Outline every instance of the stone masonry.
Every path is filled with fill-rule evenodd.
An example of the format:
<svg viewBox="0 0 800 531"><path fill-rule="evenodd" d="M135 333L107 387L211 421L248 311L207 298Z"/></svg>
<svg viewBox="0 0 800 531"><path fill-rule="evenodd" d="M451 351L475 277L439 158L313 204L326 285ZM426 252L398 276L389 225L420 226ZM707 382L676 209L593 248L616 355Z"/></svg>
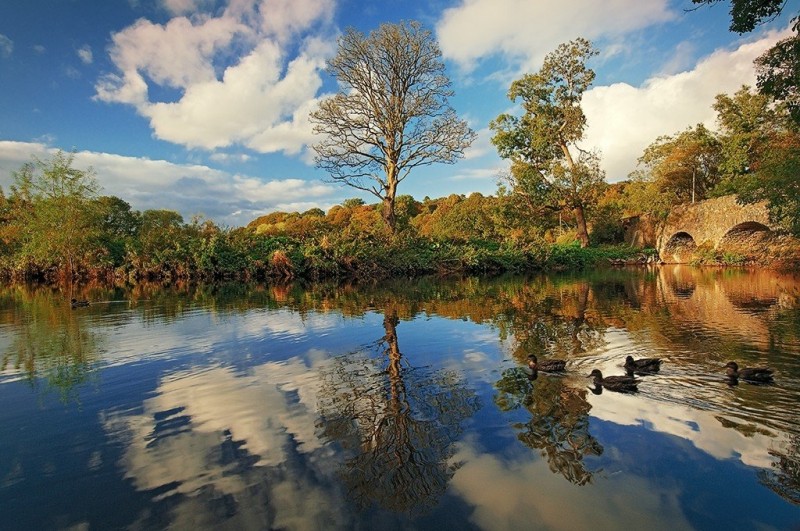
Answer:
<svg viewBox="0 0 800 531"><path fill-rule="evenodd" d="M716 250L724 239L736 238L736 234L771 231L777 228L769 220L768 211L764 202L745 205L738 204L732 195L674 207L658 232L656 246L663 262L686 262L695 248L702 247Z"/></svg>

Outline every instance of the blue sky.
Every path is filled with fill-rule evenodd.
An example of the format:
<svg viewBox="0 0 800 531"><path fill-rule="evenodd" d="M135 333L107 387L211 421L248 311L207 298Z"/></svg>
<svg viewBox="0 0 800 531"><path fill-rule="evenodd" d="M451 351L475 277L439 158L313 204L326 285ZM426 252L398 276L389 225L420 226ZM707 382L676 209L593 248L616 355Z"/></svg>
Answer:
<svg viewBox="0 0 800 531"><path fill-rule="evenodd" d="M455 93L450 103L478 134L477 140L458 164L417 168L398 190L417 198L496 191L497 176L507 167L490 144L489 120L514 108L505 95L511 80L539 68L545 55L559 44L580 36L591 39L601 54L590 63L598 77L583 101L589 125L583 147L601 150L607 181L618 182L636 167L636 158L658 135L671 134L701 122L714 127L713 98L718 93L732 93L743 84L754 84L752 60L785 34L794 6L790 1L783 16L742 37L729 31L728 2L691 11L691 0L451 0L376 2L361 0L0 0L0 186L7 190L14 172L33 155L46 157L56 149L76 150L76 168L93 168L105 194L120 196L136 209L165 208L180 211L187 220L198 213L227 226L239 226L269 211L327 208L349 197L377 200L350 188L324 181L326 176L314 167L309 145L315 141L307 117L315 102L336 90L336 82L324 73L325 60L335 53L337 36L349 25L368 33L382 23L418 19L437 36Z"/></svg>

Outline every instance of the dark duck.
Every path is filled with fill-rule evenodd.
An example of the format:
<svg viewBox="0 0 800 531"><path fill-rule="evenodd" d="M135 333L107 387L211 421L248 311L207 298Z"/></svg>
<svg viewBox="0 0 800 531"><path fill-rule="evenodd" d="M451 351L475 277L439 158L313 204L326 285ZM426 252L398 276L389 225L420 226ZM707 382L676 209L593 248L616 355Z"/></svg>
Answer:
<svg viewBox="0 0 800 531"><path fill-rule="evenodd" d="M534 372L538 371L547 372L563 372L565 369L566 361L562 360L545 360L540 363L535 355L528 355L528 367Z"/></svg>
<svg viewBox="0 0 800 531"><path fill-rule="evenodd" d="M71 308L75 308L86 307L90 305L89 301L85 300L78 300L72 297L71 302Z"/></svg>
<svg viewBox="0 0 800 531"><path fill-rule="evenodd" d="M593 369L589 375L593 380L596 390L603 388L613 391L626 393L637 391L639 380L630 376L612 376L604 377L599 369Z"/></svg>
<svg viewBox="0 0 800 531"><path fill-rule="evenodd" d="M734 382L740 379L752 383L769 383L773 382L773 371L768 368L739 368L736 362L731 361L726 364L726 374L729 379Z"/></svg>
<svg viewBox="0 0 800 531"><path fill-rule="evenodd" d="M657 358L645 358L635 359L630 355L626 357L624 368L628 374L650 374L660 371L661 359Z"/></svg>

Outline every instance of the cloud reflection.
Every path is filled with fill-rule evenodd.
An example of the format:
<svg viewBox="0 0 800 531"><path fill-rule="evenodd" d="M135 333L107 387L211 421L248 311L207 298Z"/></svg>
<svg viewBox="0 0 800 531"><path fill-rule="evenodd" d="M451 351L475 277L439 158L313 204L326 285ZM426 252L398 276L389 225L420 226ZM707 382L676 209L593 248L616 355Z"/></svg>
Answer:
<svg viewBox="0 0 800 531"><path fill-rule="evenodd" d="M545 460L529 460L530 452L503 462L497 455L484 453L472 443L466 443L454 457L454 461L464 463L451 481L451 487L468 503L475 508L470 521L480 528L498 530L537 529L630 529L692 529L681 509L679 491L647 482L629 475L606 477L601 488L585 489L574 485L551 473Z"/></svg>
<svg viewBox="0 0 800 531"><path fill-rule="evenodd" d="M776 445L776 437L764 428L753 425L751 429L745 432L731 428L734 423L728 420L717 411L707 411L677 403L671 403L660 400L653 400L643 397L632 400L628 397L605 393L600 397L589 397L592 404L591 416L621 425L644 425L655 431L673 435L689 441L697 448L718 459L736 458L746 465L765 468L769 468L774 460L768 452Z"/></svg>
<svg viewBox="0 0 800 531"><path fill-rule="evenodd" d="M314 366L295 358L283 363L265 363L243 374L226 367L182 371L164 378L151 398L144 401L141 410L109 412L102 421L105 429L126 448L119 464L137 490L150 493L156 502L169 500L171 525L180 527L200 524L213 526L219 520L232 518L238 527L312 529L322 521L343 526L347 518L340 508L344 505L337 497L337 490L321 484L332 474L324 458L331 452L322 446L315 433L317 395ZM286 473L288 468L314 468L314 474ZM308 356L316 361L322 354L312 352Z"/></svg>

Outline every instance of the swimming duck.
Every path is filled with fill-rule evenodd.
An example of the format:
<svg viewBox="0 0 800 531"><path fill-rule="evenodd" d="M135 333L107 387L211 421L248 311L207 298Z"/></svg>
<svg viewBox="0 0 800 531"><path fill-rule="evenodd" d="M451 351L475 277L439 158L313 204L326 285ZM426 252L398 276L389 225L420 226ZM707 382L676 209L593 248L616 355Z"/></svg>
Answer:
<svg viewBox="0 0 800 531"><path fill-rule="evenodd" d="M629 376L612 376L604 377L599 369L593 369L589 375L594 380L594 384L596 389L601 386L606 389L619 392L634 392L638 390L637 386L640 380Z"/></svg>
<svg viewBox="0 0 800 531"><path fill-rule="evenodd" d="M632 356L628 355L626 358L624 366L628 374L634 373L639 374L649 374L657 372L660 370L661 359L657 358L641 358L635 360Z"/></svg>
<svg viewBox="0 0 800 531"><path fill-rule="evenodd" d="M562 360L545 360L540 363L534 354L528 356L528 365L531 371L556 372L560 372L565 371L566 361Z"/></svg>
<svg viewBox="0 0 800 531"><path fill-rule="evenodd" d="M71 306L73 309L76 308L89 306L89 301L85 300L78 300L72 297L71 302Z"/></svg>
<svg viewBox="0 0 800 531"><path fill-rule="evenodd" d="M732 361L726 364L726 374L729 379L734 380L741 379L753 383L768 383L773 381L772 370L768 368L745 368L739 369L738 364Z"/></svg>

